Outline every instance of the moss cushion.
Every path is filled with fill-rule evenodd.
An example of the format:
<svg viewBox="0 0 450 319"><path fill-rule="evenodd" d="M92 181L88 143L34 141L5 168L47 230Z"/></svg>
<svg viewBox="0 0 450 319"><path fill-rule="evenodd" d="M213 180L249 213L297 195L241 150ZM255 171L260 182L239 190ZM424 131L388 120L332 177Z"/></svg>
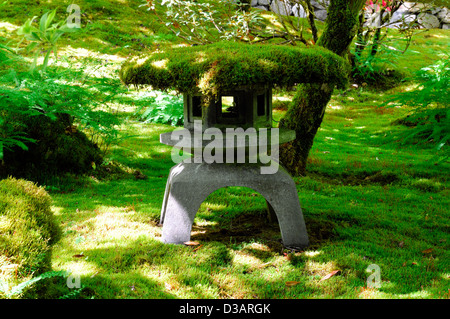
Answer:
<svg viewBox="0 0 450 319"><path fill-rule="evenodd" d="M343 88L347 83L349 68L349 64L341 57L322 47L304 48L266 44L250 44L231 42L220 42L207 45L184 47L180 47L163 52L157 52L145 57L136 57L124 63L119 73L122 81L128 85L149 85L158 90L175 90L182 93L213 95L225 91L244 87L248 88L265 85L287 87L300 83L332 83Z"/></svg>

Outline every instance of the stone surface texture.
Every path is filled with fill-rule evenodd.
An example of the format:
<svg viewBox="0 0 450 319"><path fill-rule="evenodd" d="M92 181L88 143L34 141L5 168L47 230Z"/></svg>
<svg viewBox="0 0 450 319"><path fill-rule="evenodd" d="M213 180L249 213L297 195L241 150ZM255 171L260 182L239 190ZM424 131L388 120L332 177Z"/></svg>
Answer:
<svg viewBox="0 0 450 319"><path fill-rule="evenodd" d="M162 235L162 241L166 243L181 244L190 240L193 221L202 202L214 191L227 186L238 186L251 188L262 195L266 199L269 209L275 212L280 227L282 242L285 247L301 249L308 246L309 242L305 224L297 193L295 183L289 174L280 166L276 174L260 174L260 165L254 164L224 164L214 163L210 164L202 163L180 163L172 168L168 179L161 213Z"/></svg>

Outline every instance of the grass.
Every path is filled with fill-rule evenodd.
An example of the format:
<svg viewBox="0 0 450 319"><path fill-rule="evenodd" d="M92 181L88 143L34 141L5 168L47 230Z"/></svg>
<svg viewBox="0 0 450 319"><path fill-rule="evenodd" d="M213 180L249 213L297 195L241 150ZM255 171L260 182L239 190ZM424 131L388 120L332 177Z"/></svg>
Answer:
<svg viewBox="0 0 450 319"><path fill-rule="evenodd" d="M435 152L431 146L400 144L399 134L408 128L391 125L394 120L403 116L405 110L380 108L380 104L391 94L409 88L406 84L383 92L362 88L345 91L336 91L328 106L323 124L316 137L309 161L307 177L294 177L311 244L304 252L288 251L281 246L278 224L267 221L264 198L249 189L234 187L219 190L210 195L200 208L193 227L192 238L199 245L189 246L165 245L160 242L159 216L168 172L173 165L169 147L159 143L159 134L173 130L170 125L143 124L135 114L136 108L145 103L145 91L130 91L113 102L111 107L123 121L120 131L122 139L109 150L105 165L90 176L69 176L49 178L46 186L53 200L52 209L63 230L62 238L53 248L52 266L54 270L66 270L79 276L83 288L77 297L102 299L191 298L209 299L224 298L347 298L354 299L377 298L431 298L449 298L450 285L449 162L434 162ZM97 9L114 1L80 1L93 16L81 35L72 35L62 43L61 53L82 54L97 58L99 65L106 57L110 63L98 71L104 76L116 76L123 58L140 50L133 39L147 39L149 45L144 51L161 42L174 40L168 35L143 31L139 24L152 25L147 13L130 15L141 1L129 1L123 4L125 10L105 11L115 22L124 19L124 24L112 23ZM410 66L409 72L433 62L435 48L448 49L448 31L442 30L419 34L407 54L399 59L399 67ZM27 17L45 8L29 5L26 12L18 12L13 5L1 17L10 25L17 26ZM381 288L369 288L366 283L370 273L365 270L372 264L380 266ZM275 121L283 115L283 103L293 97L291 92L275 92L280 106L274 112ZM48 1L46 5L61 5L63 1ZM339 272L327 279L334 270Z"/></svg>

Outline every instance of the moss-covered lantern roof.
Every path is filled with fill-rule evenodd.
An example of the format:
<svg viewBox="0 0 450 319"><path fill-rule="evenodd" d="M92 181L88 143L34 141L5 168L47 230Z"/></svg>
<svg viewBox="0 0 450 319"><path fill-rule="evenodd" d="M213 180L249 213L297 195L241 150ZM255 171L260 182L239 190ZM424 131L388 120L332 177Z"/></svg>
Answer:
<svg viewBox="0 0 450 319"><path fill-rule="evenodd" d="M175 90L181 93L213 95L229 90L262 86L272 86L289 87L299 83L331 83L341 87L347 84L349 65L343 58L321 47L305 48L267 44L250 44L231 42L221 42L212 44L186 47L179 47L162 52L157 52L145 57L134 57L123 64L119 74L122 81L128 85L149 85L158 90Z"/></svg>

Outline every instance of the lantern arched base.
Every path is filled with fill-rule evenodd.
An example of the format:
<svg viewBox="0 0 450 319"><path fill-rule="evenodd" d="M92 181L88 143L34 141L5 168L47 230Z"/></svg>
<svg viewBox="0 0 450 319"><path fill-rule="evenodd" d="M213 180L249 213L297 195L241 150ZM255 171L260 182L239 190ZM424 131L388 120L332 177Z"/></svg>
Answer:
<svg viewBox="0 0 450 319"><path fill-rule="evenodd" d="M190 240L192 225L197 212L202 202L213 192L223 187L234 186L248 187L259 193L266 199L269 209L275 213L280 227L282 242L285 247L302 249L309 245L309 241L303 216L299 201L296 187L292 178L286 170L280 165L274 174L261 174L262 164L248 164L206 163L179 163L171 169L167 182L161 214L160 222L163 226L162 231L162 241L165 243L182 244Z"/></svg>

